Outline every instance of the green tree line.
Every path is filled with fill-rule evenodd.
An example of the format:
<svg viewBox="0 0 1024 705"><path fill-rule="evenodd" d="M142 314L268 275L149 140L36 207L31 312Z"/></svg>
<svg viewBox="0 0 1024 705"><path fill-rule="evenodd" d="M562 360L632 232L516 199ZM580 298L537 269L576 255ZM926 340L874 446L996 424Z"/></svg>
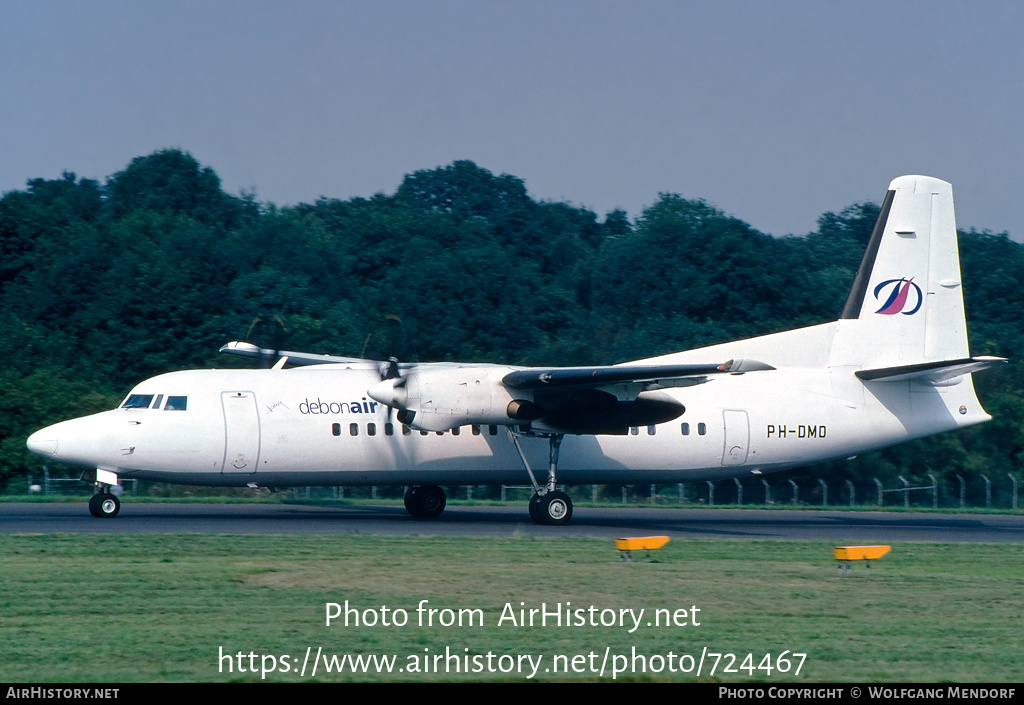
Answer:
<svg viewBox="0 0 1024 705"><path fill-rule="evenodd" d="M878 204L862 203L820 217L817 230L800 237L771 237L705 202L665 193L633 220L619 209L603 215L565 203L533 200L519 177L492 173L467 160L407 175L394 194L346 200L328 199L282 208L225 192L215 172L181 150L166 150L138 158L102 183L67 173L55 180L36 179L0 198L0 345L6 354L0 373L0 482L38 470L40 461L25 450L25 437L43 425L115 406L135 382L174 369L239 364L216 353L225 341L248 337L264 346L381 359L394 354L407 361L464 360L533 365L608 364L833 320L840 312L878 214ZM960 247L972 353L1010 357L1012 365L976 376L980 399L996 420L983 426L829 465L823 471L837 480L931 473L951 478L958 472L1016 472L1021 459L1024 386L1021 368L1024 247L1003 234L961 232Z"/></svg>

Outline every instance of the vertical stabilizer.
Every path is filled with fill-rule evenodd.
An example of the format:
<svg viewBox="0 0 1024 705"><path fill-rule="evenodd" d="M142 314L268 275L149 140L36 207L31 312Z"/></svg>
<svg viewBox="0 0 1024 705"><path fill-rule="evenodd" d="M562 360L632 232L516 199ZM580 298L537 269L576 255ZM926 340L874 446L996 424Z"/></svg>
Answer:
<svg viewBox="0 0 1024 705"><path fill-rule="evenodd" d="M833 352L833 364L854 364L865 367L911 364L967 358L969 354L963 303L954 211L951 185L938 179L922 176L903 176L892 181L865 256L843 312L842 329Z"/></svg>

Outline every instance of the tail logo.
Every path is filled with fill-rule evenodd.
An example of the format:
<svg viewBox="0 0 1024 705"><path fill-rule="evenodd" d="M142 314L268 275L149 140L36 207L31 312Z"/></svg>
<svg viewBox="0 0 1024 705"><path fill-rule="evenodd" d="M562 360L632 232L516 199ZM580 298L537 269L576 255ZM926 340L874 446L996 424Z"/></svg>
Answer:
<svg viewBox="0 0 1024 705"><path fill-rule="evenodd" d="M920 287L913 283L913 277L909 279L903 278L886 280L876 286L873 293L876 300L881 300L884 292L884 303L875 313L886 315L895 315L901 313L905 315L913 315L920 309L923 302L923 297Z"/></svg>

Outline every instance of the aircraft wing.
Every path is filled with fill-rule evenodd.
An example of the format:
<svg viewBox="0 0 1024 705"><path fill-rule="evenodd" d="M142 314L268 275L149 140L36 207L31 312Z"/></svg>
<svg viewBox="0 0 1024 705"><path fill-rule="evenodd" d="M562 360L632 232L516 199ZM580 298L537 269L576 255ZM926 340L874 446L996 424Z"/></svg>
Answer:
<svg viewBox="0 0 1024 705"><path fill-rule="evenodd" d="M533 368L513 371L502 378L502 383L507 387L519 390L563 390L599 387L618 384L643 384L651 388L681 386L703 382L710 375L728 373L734 374L758 370L770 370L774 368L766 364L751 360L737 359L718 364L617 365L609 366L554 368L547 369Z"/></svg>
<svg viewBox="0 0 1024 705"><path fill-rule="evenodd" d="M390 409L398 409L398 420L419 430L440 432L466 424L528 422L533 430L547 433L625 434L629 427L662 423L682 415L685 407L677 400L656 390L706 383L712 375L731 374L776 369L759 361L736 359L720 363L688 364L654 364L632 363L609 366L552 368L516 368L493 365L464 365L449 363L399 363L394 359L388 362L262 348L252 343L235 341L221 347L221 352L274 363L275 370L287 364L300 365L340 364L350 368L374 369L381 375L381 381L367 390L367 395ZM489 384L506 388L504 395L471 400L466 394L469 389L485 388Z"/></svg>
<svg viewBox="0 0 1024 705"><path fill-rule="evenodd" d="M219 352L256 359L273 360L280 358L287 358L287 363L298 366L324 364L353 363L363 363L376 367L378 363L370 360L356 358L278 350L261 348L253 343L241 341L232 341L220 348Z"/></svg>

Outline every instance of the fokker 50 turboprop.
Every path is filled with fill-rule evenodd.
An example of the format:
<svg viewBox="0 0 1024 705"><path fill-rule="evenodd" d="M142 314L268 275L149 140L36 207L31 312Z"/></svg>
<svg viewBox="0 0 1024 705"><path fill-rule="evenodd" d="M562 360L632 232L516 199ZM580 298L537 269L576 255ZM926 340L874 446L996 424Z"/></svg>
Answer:
<svg viewBox="0 0 1024 705"><path fill-rule="evenodd" d="M974 394L972 373L1006 361L1000 358L969 356L951 185L931 177L903 176L891 182L867 250L839 321L614 366L542 369L485 364L387 362L264 350L249 343L229 343L221 351L253 357L277 355L273 369L180 371L161 375L138 384L118 409L58 423L30 436L28 449L47 458L88 467L97 489L89 508L96 517L115 517L120 503L110 491L120 477L213 486L406 485L405 506L416 517L439 516L447 501L440 485L533 483L530 516L540 524L563 524L572 516L571 500L555 483L671 483L758 475L828 459L845 457L989 420ZM532 469L546 467L548 476L538 481Z"/></svg>

